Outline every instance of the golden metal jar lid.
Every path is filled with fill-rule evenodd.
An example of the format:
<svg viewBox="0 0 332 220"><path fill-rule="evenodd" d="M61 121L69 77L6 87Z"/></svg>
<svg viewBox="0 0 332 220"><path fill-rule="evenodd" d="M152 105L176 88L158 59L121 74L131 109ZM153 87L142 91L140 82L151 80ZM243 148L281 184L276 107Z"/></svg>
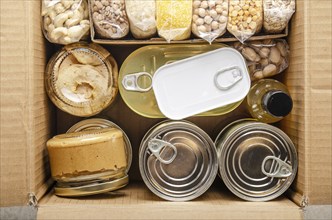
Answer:
<svg viewBox="0 0 332 220"><path fill-rule="evenodd" d="M83 183L80 185L68 183L64 184L65 183L58 183L55 187L55 194L59 196L70 197L75 197L92 195L113 191L122 188L128 184L129 180L129 179L128 175L124 174L122 177L114 179L103 180L99 179L93 182L88 182L87 184Z"/></svg>

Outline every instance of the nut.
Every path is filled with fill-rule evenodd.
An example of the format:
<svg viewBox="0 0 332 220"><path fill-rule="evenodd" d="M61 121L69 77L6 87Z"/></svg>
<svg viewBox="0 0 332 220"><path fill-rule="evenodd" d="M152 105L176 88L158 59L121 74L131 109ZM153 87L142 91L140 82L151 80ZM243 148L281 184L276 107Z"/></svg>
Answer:
<svg viewBox="0 0 332 220"><path fill-rule="evenodd" d="M277 68L274 64L270 64L266 66L265 66L263 70L263 76L265 77L269 77L273 76L277 74Z"/></svg>
<svg viewBox="0 0 332 220"><path fill-rule="evenodd" d="M247 60L252 61L256 61L259 57L257 53L251 48L249 47L244 47L246 48L242 49L242 54Z"/></svg>
<svg viewBox="0 0 332 220"><path fill-rule="evenodd" d="M281 61L281 54L277 47L272 47L271 50L269 58L270 59L272 63L277 64L279 64Z"/></svg>
<svg viewBox="0 0 332 220"><path fill-rule="evenodd" d="M80 22L84 20L88 20L88 10L86 0L83 0L79 2L75 0L62 0L53 5L51 4L46 4L47 8L46 10L43 10L43 26L47 37L52 43L67 44L77 42L85 35L87 34L89 29L89 25L81 26ZM79 29L80 33L77 32Z"/></svg>

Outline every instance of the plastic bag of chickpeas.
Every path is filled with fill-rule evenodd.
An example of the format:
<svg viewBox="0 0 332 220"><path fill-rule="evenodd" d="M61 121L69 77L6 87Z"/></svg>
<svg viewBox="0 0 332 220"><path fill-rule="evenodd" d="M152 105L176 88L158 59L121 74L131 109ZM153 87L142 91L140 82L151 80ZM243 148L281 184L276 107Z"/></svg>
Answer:
<svg viewBox="0 0 332 220"><path fill-rule="evenodd" d="M263 13L262 0L229 0L229 12L228 17L227 30L237 38L242 43L255 34L260 32L263 24Z"/></svg>
<svg viewBox="0 0 332 220"><path fill-rule="evenodd" d="M226 31L228 11L228 0L194 0L193 3L192 31L194 35L207 41L210 43L219 37L223 35Z"/></svg>

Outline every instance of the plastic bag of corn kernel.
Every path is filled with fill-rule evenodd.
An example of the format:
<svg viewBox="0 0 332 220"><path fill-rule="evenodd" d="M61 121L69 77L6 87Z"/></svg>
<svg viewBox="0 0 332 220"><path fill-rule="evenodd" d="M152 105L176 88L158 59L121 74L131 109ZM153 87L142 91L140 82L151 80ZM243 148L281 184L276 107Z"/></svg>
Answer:
<svg viewBox="0 0 332 220"><path fill-rule="evenodd" d="M263 2L264 14L264 31L268 33L281 33L286 27L293 14L295 11L295 0L264 0Z"/></svg>
<svg viewBox="0 0 332 220"><path fill-rule="evenodd" d="M253 81L260 80L258 79L273 77L273 76L282 72L288 67L289 59L289 47L285 39L267 39L266 40L256 41L251 41L247 43L243 44L239 42L234 43L233 46L236 49L242 54L246 61L251 79Z"/></svg>
<svg viewBox="0 0 332 220"><path fill-rule="evenodd" d="M173 40L183 40L189 38L191 33L192 6L192 0L156 0L156 17L157 29L159 36L165 39L169 43Z"/></svg>
<svg viewBox="0 0 332 220"><path fill-rule="evenodd" d="M260 32L263 24L263 13L262 0L229 0L229 14L228 19L227 30L237 38L242 43L255 34Z"/></svg>
<svg viewBox="0 0 332 220"><path fill-rule="evenodd" d="M228 0L194 0L193 3L192 31L194 35L203 39L210 43L222 35L226 32L227 21L228 11Z"/></svg>

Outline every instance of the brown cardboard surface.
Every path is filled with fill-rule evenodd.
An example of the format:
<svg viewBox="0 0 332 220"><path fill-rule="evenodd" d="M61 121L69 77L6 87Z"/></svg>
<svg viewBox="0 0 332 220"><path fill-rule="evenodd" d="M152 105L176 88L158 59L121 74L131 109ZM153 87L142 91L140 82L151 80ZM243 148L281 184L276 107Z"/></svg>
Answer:
<svg viewBox="0 0 332 220"><path fill-rule="evenodd" d="M39 1L9 1L3 0L1 3L1 150L0 206L4 206L28 204L28 193L37 194L48 189L45 185L48 177L48 165L45 152L45 143L50 135L51 115L51 111L44 91L43 78L46 54L45 53L45 46L39 23Z"/></svg>
<svg viewBox="0 0 332 220"><path fill-rule="evenodd" d="M133 183L125 188L117 191L113 193L86 198L76 199L70 199L57 197L50 193L40 202L37 219L302 219L303 215L299 207L286 198L282 197L270 202L245 202L235 197L228 191L222 190L217 186L211 189L201 197L189 202L169 202L160 199L149 191L144 184L139 184Z"/></svg>

